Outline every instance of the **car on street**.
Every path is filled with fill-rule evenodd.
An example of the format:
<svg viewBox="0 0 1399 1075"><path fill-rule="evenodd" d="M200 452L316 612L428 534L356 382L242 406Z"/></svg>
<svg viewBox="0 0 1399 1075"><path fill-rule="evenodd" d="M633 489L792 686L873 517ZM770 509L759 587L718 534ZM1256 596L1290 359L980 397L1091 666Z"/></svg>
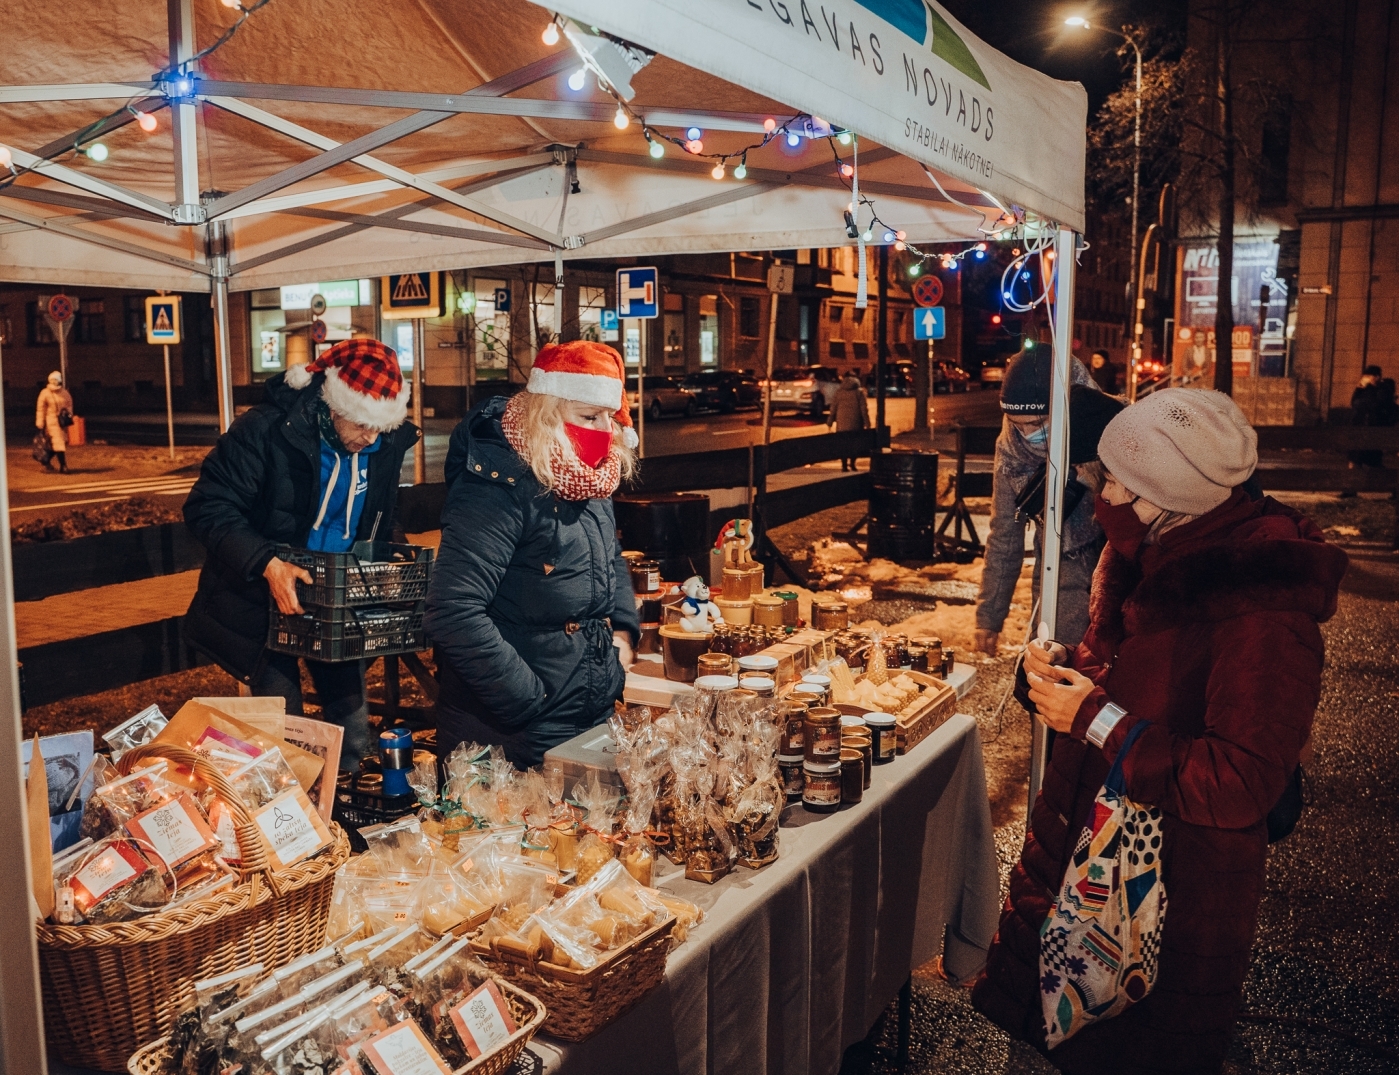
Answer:
<svg viewBox="0 0 1399 1075"><path fill-rule="evenodd" d="M839 384L839 374L836 368L821 366L787 367L774 370L772 380L771 398L773 410L788 409L799 411L809 411L818 418L823 414Z"/></svg>
<svg viewBox="0 0 1399 1075"><path fill-rule="evenodd" d="M647 418L659 420L667 415L681 414L688 416L696 413L700 406L697 395L674 378L662 375L646 375L644 382L644 401ZM635 379L629 379L627 391L628 405L635 412L638 408L638 394L635 387Z"/></svg>
<svg viewBox="0 0 1399 1075"><path fill-rule="evenodd" d="M968 392L972 386L970 375L958 365L948 360L934 360L932 390L936 393Z"/></svg>
<svg viewBox="0 0 1399 1075"><path fill-rule="evenodd" d="M683 386L695 394L698 407L728 413L741 408L762 407L762 387L757 379L735 371L707 370L688 374L683 381Z"/></svg>
<svg viewBox="0 0 1399 1075"><path fill-rule="evenodd" d="M1004 378L1006 359L1003 357L989 360L982 365L979 376L979 383L983 389L992 389L999 391Z"/></svg>
<svg viewBox="0 0 1399 1075"><path fill-rule="evenodd" d="M885 397L909 397L914 395L914 375L912 361L887 362L884 368ZM866 391L872 397L877 393L877 365L865 378Z"/></svg>

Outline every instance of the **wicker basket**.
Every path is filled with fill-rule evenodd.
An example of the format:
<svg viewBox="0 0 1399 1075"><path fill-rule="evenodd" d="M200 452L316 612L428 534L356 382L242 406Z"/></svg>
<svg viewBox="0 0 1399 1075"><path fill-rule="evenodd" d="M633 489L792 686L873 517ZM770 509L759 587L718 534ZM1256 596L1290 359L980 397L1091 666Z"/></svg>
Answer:
<svg viewBox="0 0 1399 1075"><path fill-rule="evenodd" d="M194 982L261 961L270 968L281 966L324 943L335 872L349 857L349 841L339 826L332 826L333 846L317 858L274 872L254 822L223 775L188 748L153 744L132 749L120 758L123 775L147 760L162 758L193 771L229 804L243 857L241 883L219 893L129 921L100 925L64 926L40 922L37 927L46 1036L51 1053L70 1066L119 1072L139 1046L167 1033L179 1012L192 1000Z"/></svg>
<svg viewBox="0 0 1399 1075"><path fill-rule="evenodd" d="M548 1017L546 1008L538 999L504 979L496 977L499 987L534 1009L534 1016L492 1052L487 1053L455 1071L452 1075L500 1075L509 1070ZM127 1063L128 1075L169 1075L166 1068L166 1038L162 1038L141 1049Z"/></svg>
<svg viewBox="0 0 1399 1075"><path fill-rule="evenodd" d="M545 963L522 961L474 940L470 950L490 966L492 970L544 1002L548 1009L545 1032L568 1041L584 1041L636 1005L642 997L663 980L674 918L647 931L587 971L562 968Z"/></svg>

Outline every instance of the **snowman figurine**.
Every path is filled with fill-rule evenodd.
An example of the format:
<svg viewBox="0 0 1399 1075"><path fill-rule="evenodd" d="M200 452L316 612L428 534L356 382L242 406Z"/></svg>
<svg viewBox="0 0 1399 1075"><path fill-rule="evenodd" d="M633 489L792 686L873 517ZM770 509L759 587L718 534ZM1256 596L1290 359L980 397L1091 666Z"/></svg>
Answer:
<svg viewBox="0 0 1399 1075"><path fill-rule="evenodd" d="M685 595L680 604L681 617L680 626L687 632L705 634L712 633L714 623L722 622L722 615L718 607L710 599L710 590L700 576L693 576L684 582L681 588Z"/></svg>

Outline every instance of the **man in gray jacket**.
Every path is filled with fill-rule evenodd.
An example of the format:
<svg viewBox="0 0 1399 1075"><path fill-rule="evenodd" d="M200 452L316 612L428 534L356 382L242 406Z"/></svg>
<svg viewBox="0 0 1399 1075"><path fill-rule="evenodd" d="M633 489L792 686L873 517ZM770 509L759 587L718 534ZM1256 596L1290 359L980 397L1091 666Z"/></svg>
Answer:
<svg viewBox="0 0 1399 1075"><path fill-rule="evenodd" d="M1005 416L994 459L992 515L975 620L975 650L997 656L1000 635L1023 564L1025 527L1030 513L1017 511L1017 500L1026 487L1043 473L1047 460L1051 351L1049 345L1027 346L1006 365L1000 404ZM1065 521L1055 638L1071 647L1080 641L1089 623L1089 591L1104 539L1094 515L1094 497L1084 496ZM1034 542L1035 561L1033 597L1038 602L1043 541L1037 525ZM1071 383L1097 387L1089 371L1078 359L1072 359Z"/></svg>

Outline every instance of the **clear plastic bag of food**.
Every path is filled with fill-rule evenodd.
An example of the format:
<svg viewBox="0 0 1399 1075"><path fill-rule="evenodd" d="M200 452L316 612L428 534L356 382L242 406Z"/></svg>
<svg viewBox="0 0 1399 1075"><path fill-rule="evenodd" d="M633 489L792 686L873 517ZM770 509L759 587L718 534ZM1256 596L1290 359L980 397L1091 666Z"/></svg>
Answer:
<svg viewBox="0 0 1399 1075"><path fill-rule="evenodd" d="M419 875L401 875L396 877L367 878L362 880L359 890L359 897L363 911L365 928L372 932L378 932L391 926L403 927L420 922L419 894L426 877Z"/></svg>
<svg viewBox="0 0 1399 1075"><path fill-rule="evenodd" d="M615 815L620 799L618 792L610 786L602 784L595 770L589 773L588 779L575 785L574 800L584 812L583 828L586 833L579 842L575 859L577 882L584 883L606 863L615 857L617 849L616 842L611 839L615 822Z"/></svg>
<svg viewBox="0 0 1399 1075"><path fill-rule="evenodd" d="M119 760L122 755L131 749L152 742L167 725L168 720L157 705L152 704L112 729L102 734L102 739L110 746L113 761Z"/></svg>
<svg viewBox="0 0 1399 1075"><path fill-rule="evenodd" d="M341 952L332 945L328 945L302 956L272 973L284 998L300 991L303 987L346 964Z"/></svg>
<svg viewBox="0 0 1399 1075"><path fill-rule="evenodd" d="M140 842L124 835L114 835L95 842L83 854L66 859L63 877L56 878L60 897L55 909L71 909L75 922L98 924L129 920L161 909L170 902L176 888L174 876L148 847L142 847Z"/></svg>
<svg viewBox="0 0 1399 1075"><path fill-rule="evenodd" d="M169 800L181 789L166 778L168 763L163 760L158 760L125 776L97 787L88 799L80 825L80 835L96 840L117 832L132 818Z"/></svg>
<svg viewBox="0 0 1399 1075"><path fill-rule="evenodd" d="M438 764L435 756L418 757L415 752L413 771L408 775L408 782L422 805L428 807L434 807L438 800Z"/></svg>
<svg viewBox="0 0 1399 1075"><path fill-rule="evenodd" d="M324 1075L336 1067L336 1054L334 1044L334 1030L331 1005L323 1004L308 1018L300 1021L287 1034L267 1044L258 1054L270 1075Z"/></svg>
<svg viewBox="0 0 1399 1075"><path fill-rule="evenodd" d="M266 805L285 791L300 786L295 774L277 747L271 747L246 763L230 777L231 784L250 812Z"/></svg>
<svg viewBox="0 0 1399 1075"><path fill-rule="evenodd" d="M390 822L360 828L359 833L366 843L368 850L384 875L426 874L434 856L434 847L426 834L418 817L409 815Z"/></svg>
<svg viewBox="0 0 1399 1075"><path fill-rule="evenodd" d="M509 928L517 928L533 912L547 905L553 898L559 879L557 873L535 861L516 855L510 855L492 849L488 854L488 876L494 877L495 915Z"/></svg>
<svg viewBox="0 0 1399 1075"><path fill-rule="evenodd" d="M464 873L435 860L419 892L419 915L424 929L436 937L465 925L474 927L483 916L490 914L494 901L482 885L470 881Z"/></svg>
<svg viewBox="0 0 1399 1075"><path fill-rule="evenodd" d="M353 1062L358 1055L361 1044L403 1019L405 1015L400 998L389 990L376 985L368 985L334 1004L331 1012L334 1048L339 1062ZM327 1068L326 1075L330 1075L332 1068Z"/></svg>

